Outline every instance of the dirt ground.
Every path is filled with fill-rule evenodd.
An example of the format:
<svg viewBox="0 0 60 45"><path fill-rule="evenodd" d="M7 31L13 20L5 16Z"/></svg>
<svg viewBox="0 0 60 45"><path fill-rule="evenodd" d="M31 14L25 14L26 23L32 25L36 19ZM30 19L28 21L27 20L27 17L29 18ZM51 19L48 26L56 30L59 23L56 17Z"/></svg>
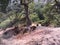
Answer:
<svg viewBox="0 0 60 45"><path fill-rule="evenodd" d="M54 28L48 27L38 26L35 30L29 33L25 33L24 35L19 34L14 36L14 35L11 34L13 34L15 32L7 33L7 35L4 35L4 31L0 31L0 45L60 45L60 27L58 28ZM7 38L5 38L11 36L12 35L12 36L13 37ZM5 37L4 38L4 36L5 36Z"/></svg>

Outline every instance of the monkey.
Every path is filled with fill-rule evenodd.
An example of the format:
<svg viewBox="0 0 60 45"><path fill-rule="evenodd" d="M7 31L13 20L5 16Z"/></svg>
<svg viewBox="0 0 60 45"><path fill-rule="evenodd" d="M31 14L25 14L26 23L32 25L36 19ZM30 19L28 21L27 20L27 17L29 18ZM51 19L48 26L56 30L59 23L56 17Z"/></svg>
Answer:
<svg viewBox="0 0 60 45"><path fill-rule="evenodd" d="M29 30L34 31L36 28L36 26L33 26L29 28L31 29Z"/></svg>

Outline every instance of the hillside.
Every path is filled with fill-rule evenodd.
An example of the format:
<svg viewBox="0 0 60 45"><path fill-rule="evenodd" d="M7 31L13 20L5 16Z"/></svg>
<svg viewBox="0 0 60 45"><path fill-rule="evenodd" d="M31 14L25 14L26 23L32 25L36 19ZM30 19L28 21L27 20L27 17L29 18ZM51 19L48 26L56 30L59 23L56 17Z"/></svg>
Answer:
<svg viewBox="0 0 60 45"><path fill-rule="evenodd" d="M3 33L5 32L1 31L0 33L1 37L0 35L0 45L60 45L60 28L54 28L48 27L38 26L35 30L29 33L25 33L24 35L20 36L20 34L19 34L15 36L13 36L9 38L3 38ZM9 34L11 34L10 32ZM5 36L7 36L6 34Z"/></svg>

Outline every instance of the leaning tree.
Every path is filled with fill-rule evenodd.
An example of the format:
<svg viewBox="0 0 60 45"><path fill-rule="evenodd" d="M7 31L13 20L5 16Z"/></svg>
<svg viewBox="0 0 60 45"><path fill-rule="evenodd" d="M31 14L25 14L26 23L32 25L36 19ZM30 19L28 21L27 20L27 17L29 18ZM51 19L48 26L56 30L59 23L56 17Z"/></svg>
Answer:
<svg viewBox="0 0 60 45"><path fill-rule="evenodd" d="M21 5L24 5L25 13L25 15L27 26L31 25L31 21L29 17L28 7L29 9L28 4L34 1L32 0L20 0Z"/></svg>

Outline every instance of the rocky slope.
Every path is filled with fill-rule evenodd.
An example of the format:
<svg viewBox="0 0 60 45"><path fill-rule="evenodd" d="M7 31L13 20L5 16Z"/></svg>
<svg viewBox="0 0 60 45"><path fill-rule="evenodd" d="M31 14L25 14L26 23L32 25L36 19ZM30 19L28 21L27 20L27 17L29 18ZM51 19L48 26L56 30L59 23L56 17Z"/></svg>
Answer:
<svg viewBox="0 0 60 45"><path fill-rule="evenodd" d="M0 39L0 45L60 45L60 28L56 28L44 27L40 27L42 26L38 27L37 26L36 30L29 33L23 34L25 35L20 36L20 34L19 34L15 36L13 35L12 37L8 38L7 39L3 38L3 35L4 31L0 31L0 36L1 34ZM10 34L10 33L9 32L9 34ZM11 34L12 34L12 33L11 32ZM6 35L5 34L5 36L6 36Z"/></svg>

